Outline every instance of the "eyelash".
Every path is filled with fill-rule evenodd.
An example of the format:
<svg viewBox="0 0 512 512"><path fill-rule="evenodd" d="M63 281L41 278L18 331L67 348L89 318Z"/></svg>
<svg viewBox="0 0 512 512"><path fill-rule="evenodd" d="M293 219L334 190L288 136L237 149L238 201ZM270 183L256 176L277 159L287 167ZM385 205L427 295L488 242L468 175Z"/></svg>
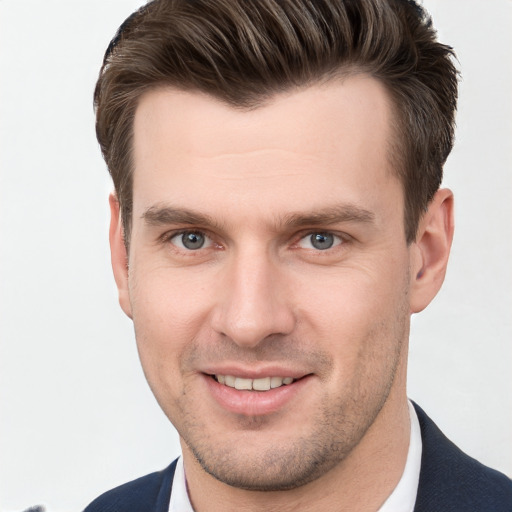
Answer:
<svg viewBox="0 0 512 512"><path fill-rule="evenodd" d="M183 229L181 230L168 232L163 234L159 239L160 243L171 245L175 251L192 256L202 252L201 249L209 249L213 245L215 249L224 249L222 244L215 243L214 237L205 230L197 229ZM291 244L291 248L295 250L302 248L318 255L329 254L338 247L346 244L351 240L348 235L332 231L322 230L309 230L300 233L293 237L295 241ZM173 238L185 235L186 234L198 234L202 235L208 239L211 243L206 247L201 247L195 250L191 249L182 248L171 242ZM301 247L300 243L313 235L331 235L337 240L333 246L323 250L319 249Z"/></svg>
<svg viewBox="0 0 512 512"><path fill-rule="evenodd" d="M196 229L183 229L181 230L168 232L159 237L159 241L164 244L168 244L174 247L175 250L191 254L199 252L203 247L199 248L195 250L189 249L189 250L181 248L177 246L171 242L172 239L187 234L197 234L202 235L210 241L210 243L207 248L211 245L215 245L219 248L223 247L219 244L215 244L212 237L206 230Z"/></svg>
<svg viewBox="0 0 512 512"><path fill-rule="evenodd" d="M297 247L320 253L324 253L341 245L346 243L346 238L336 233L329 231L310 231L302 235L294 245L299 246ZM316 247L311 248L303 247L301 244L309 239L311 244L314 245L312 238L315 235L317 235L317 241L321 243L321 238L333 237L332 245L323 249L323 250Z"/></svg>

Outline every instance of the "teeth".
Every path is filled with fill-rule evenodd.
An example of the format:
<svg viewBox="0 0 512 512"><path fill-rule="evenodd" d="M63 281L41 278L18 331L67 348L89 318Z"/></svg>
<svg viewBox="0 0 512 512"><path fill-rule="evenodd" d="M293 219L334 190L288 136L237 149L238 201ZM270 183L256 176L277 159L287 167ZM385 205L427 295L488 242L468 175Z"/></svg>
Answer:
<svg viewBox="0 0 512 512"><path fill-rule="evenodd" d="M230 387L235 387L235 381L236 381L235 377L227 375L227 376L224 377L225 381L224 384Z"/></svg>
<svg viewBox="0 0 512 512"><path fill-rule="evenodd" d="M270 386L271 384L271 388L275 388L280 387L283 383L283 378L279 377L273 377L272 376Z"/></svg>
<svg viewBox="0 0 512 512"><path fill-rule="evenodd" d="M215 379L221 384L240 390L268 391L268 390L280 387L283 385L288 385L295 381L290 377L267 377L255 379L251 379L231 376L232 375L215 375Z"/></svg>
<svg viewBox="0 0 512 512"><path fill-rule="evenodd" d="M270 389L271 389L271 377L267 377L265 378L254 379L252 383L252 389L259 391L266 391Z"/></svg>
<svg viewBox="0 0 512 512"><path fill-rule="evenodd" d="M252 379L238 378L238 376L235 380L235 389L240 390L252 390Z"/></svg>

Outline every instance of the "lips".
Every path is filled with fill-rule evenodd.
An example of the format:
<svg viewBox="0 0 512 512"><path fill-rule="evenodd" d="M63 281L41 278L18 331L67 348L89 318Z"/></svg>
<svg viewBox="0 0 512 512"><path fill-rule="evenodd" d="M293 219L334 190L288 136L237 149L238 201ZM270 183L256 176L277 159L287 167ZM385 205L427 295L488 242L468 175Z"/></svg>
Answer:
<svg viewBox="0 0 512 512"><path fill-rule="evenodd" d="M224 411L246 416L259 416L271 414L284 409L292 403L296 403L296 397L301 391L313 378L312 374L290 376L272 372L265 374L254 374L250 376L241 372L236 377L228 371L224 373L213 373L203 374L205 382L213 399Z"/></svg>

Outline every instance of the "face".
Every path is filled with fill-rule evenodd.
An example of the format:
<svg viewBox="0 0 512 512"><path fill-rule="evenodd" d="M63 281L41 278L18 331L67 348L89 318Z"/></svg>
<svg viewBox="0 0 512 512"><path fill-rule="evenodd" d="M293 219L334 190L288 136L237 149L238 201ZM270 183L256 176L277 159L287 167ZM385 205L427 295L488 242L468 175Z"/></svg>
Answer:
<svg viewBox="0 0 512 512"><path fill-rule="evenodd" d="M133 224L125 291L121 288L121 305L134 321L138 347L145 374L157 400L181 436L185 456L222 482L245 489L274 490L291 488L313 481L339 465L362 443L388 402L396 395L404 395L404 357L409 328L410 250L404 239L402 187L391 169L388 156L391 112L386 92L375 79L358 76L275 97L271 102L250 112L235 110L207 96L164 89L148 92L138 106L134 126Z"/></svg>

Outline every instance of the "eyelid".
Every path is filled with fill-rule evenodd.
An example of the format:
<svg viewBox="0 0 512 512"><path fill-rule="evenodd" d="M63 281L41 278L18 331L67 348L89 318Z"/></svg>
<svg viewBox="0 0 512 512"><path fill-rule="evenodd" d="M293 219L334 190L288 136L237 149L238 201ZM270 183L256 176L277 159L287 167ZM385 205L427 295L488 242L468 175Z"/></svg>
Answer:
<svg viewBox="0 0 512 512"><path fill-rule="evenodd" d="M295 244L297 246L304 249L317 251L320 252L327 252L347 242L347 237L342 235L342 234L327 230L316 229L314 230L310 230L302 233ZM302 247L301 243L308 240L311 236L316 234L329 235L333 236L334 241L332 246L323 250L312 247Z"/></svg>
<svg viewBox="0 0 512 512"><path fill-rule="evenodd" d="M203 249L207 249L211 247L214 243L213 238L209 232L203 229L187 228L181 228L167 231L158 237L158 242L164 244L169 244L178 250L192 253L197 252ZM181 236L188 233L195 233L203 235L205 238L205 245L198 249L194 250L188 249L176 244L171 241L175 238Z"/></svg>
<svg viewBox="0 0 512 512"><path fill-rule="evenodd" d="M219 249L225 249L224 244L215 240L217 237L206 229L198 228L179 228L169 230L162 234L157 239L158 243L166 244L170 244L177 250L184 251L190 253L198 252L203 249L208 249L213 246ZM327 229L305 229L297 233L293 237L292 248L296 249L301 248L299 243L314 234L328 234L335 237L335 243L331 248L323 250L313 248L309 249L319 253L327 252L341 245L344 245L354 239L346 233ZM187 233L197 233L201 234L206 238L205 245L199 249L194 250L179 246L171 242L171 239Z"/></svg>
<svg viewBox="0 0 512 512"><path fill-rule="evenodd" d="M173 245L177 246L180 250L189 251L195 252L201 250L206 249L212 246L213 242L207 234L200 231L194 230L190 230L179 233L174 234L169 240ZM192 234L202 235L204 242L202 246L195 249L190 249L183 245L183 235ZM174 238L180 243L173 242Z"/></svg>

